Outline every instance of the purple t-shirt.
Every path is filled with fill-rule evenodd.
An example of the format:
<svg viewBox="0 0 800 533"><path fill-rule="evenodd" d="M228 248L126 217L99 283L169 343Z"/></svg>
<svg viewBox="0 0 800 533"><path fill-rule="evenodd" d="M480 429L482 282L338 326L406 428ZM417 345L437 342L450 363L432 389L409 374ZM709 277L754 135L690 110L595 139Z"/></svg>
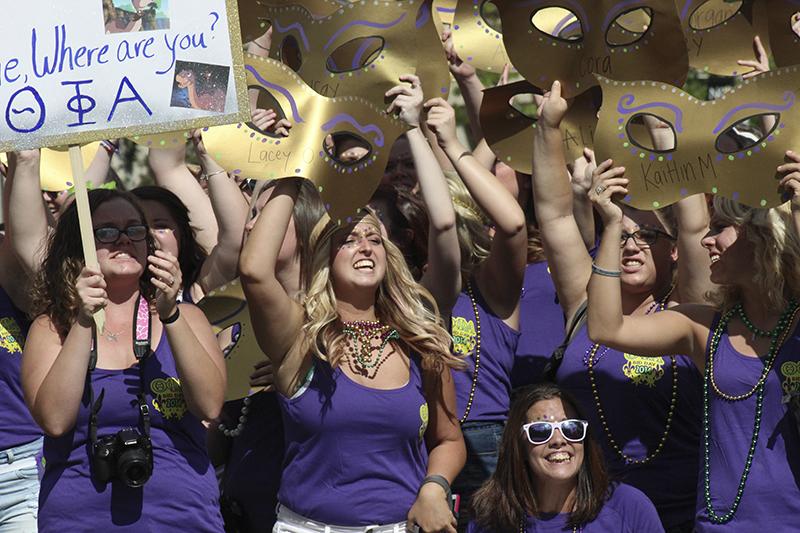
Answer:
<svg viewBox="0 0 800 533"><path fill-rule="evenodd" d="M555 287L546 261L528 264L525 271L523 290L520 301L520 333L515 356L515 362L512 374L512 386L517 387L541 381L544 367L553 352L563 340L565 335L565 322L562 308L558 302Z"/></svg>
<svg viewBox="0 0 800 533"><path fill-rule="evenodd" d="M648 498L640 491L630 486L623 484L617 484L595 519L589 523L578 527L578 532L595 533L659 533L664 531L657 512ZM569 516L568 512L558 514L543 514L538 517L527 517L525 533L560 533L573 530L568 525ZM468 525L467 533L498 533L480 527L473 521Z"/></svg>
<svg viewBox="0 0 800 533"><path fill-rule="evenodd" d="M4 289L0 286L0 406L0 451L12 448L35 441L42 436L42 432L32 418L24 400L20 377L22 354L28 323L22 312L17 309Z"/></svg>
<svg viewBox="0 0 800 533"><path fill-rule="evenodd" d="M491 311L474 283L472 288L480 319L481 345L479 376L476 387L472 406L468 418L468 422L502 422L506 420L510 404L511 378L517 341L519 334ZM453 371L457 400L458 418L462 417L467 405L474 375L478 325L472 303L468 295L464 290L459 296L451 314L451 332L453 339L453 351L458 355L465 356L466 370Z"/></svg>
<svg viewBox="0 0 800 533"><path fill-rule="evenodd" d="M784 531L797 530L797 521L800 514L800 440L793 418L782 401L784 393L800 391L800 327L787 340L780 352L766 381L760 430L751 468L739 507L732 520L725 524L712 524L707 517L703 492L702 463L697 502L697 532L724 532ZM713 508L717 515L722 515L730 509L735 497L753 435L755 417L756 393L744 400L732 402L721 398L710 390L711 432L710 463L711 497ZM726 333L722 336L714 362L713 375L720 390L729 395L739 395L749 392L759 379L764 367L763 359L742 355L733 348Z"/></svg>
<svg viewBox="0 0 800 533"><path fill-rule="evenodd" d="M276 510L284 450L284 439L280 408L275 392L261 392L252 396L248 408L247 421L240 435L232 439L229 458L226 464L222 484L222 491L226 498L235 502L243 514L244 523L249 527L248 531L271 531L276 518ZM243 399L226 403L225 408L233 420L237 420L241 412Z"/></svg>
<svg viewBox="0 0 800 533"><path fill-rule="evenodd" d="M428 406L424 393L418 358L412 356L409 382L401 388L390 390L379 390L355 383L339 369L333 369L325 362L315 360L313 375L306 389L300 395L290 399L278 395L283 413L286 449L279 499L282 505L306 518L331 525L351 527L394 523L405 521L426 472L427 454L424 437L428 422Z"/></svg>
<svg viewBox="0 0 800 533"><path fill-rule="evenodd" d="M44 468L39 501L39 532L92 531L120 531L160 533L166 531L221 532L223 528L219 507L219 493L214 470L210 463L206 449L205 429L200 420L189 412L184 398L170 347L164 333L155 352L144 361L146 398L150 411L154 465L152 475L142 489L132 489L118 479L106 484L96 482L90 476L88 428L89 424L88 388L83 397L74 429L60 438L44 437ZM98 416L98 437L112 435L126 427L140 428L136 396L139 389L139 365L123 370L95 369L92 373L92 383L96 397L105 389L102 408Z"/></svg>
<svg viewBox="0 0 800 533"><path fill-rule="evenodd" d="M612 447L600 419L588 372L588 354L594 344L589 340L585 324L568 347L556 377L559 384L575 395L590 423L589 427L596 440L601 443L610 471L618 479L643 491L654 504L666 528L692 521L694 517L701 427L702 393L702 377L690 358L676 355L677 374L677 402L667 438L659 454L645 464L627 464ZM626 455L635 459L641 459L653 453L663 438L673 391L673 372L670 358L641 357L600 346L592 360L597 392L611 435Z"/></svg>

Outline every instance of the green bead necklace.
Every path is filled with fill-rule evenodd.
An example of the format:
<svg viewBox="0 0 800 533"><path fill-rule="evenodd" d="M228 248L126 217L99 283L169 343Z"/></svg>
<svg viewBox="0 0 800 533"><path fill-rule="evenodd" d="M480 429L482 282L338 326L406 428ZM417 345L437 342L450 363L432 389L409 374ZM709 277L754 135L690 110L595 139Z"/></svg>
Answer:
<svg viewBox="0 0 800 533"><path fill-rule="evenodd" d="M385 348L389 342L400 338L398 332L393 328L378 321L358 321L354 322L343 322L342 332L347 336L346 348L348 353L347 360L352 372L370 379L374 379L380 367L388 358L391 352L385 355ZM373 342L378 341L378 346Z"/></svg>
<svg viewBox="0 0 800 533"><path fill-rule="evenodd" d="M758 381L750 392L740 395L729 395L720 390L714 378L714 357L717 352L722 335L726 332L729 321L736 314L741 317L744 324L755 334L763 331L755 328L746 316L740 304L725 313L720 319L709 343L707 366L704 382L703 395L703 423L704 497L707 516L712 523L719 524L727 523L734 517L742 498L745 486L752 464L759 436L763 408L764 384L800 307L793 299L781 315L775 328L761 336L771 337L770 348L765 359L764 370ZM756 401L753 434L743 470L734 500L729 510L721 515L716 513L712 506L710 480L710 437L711 431L710 394L712 389L718 396L728 401L741 401L756 393Z"/></svg>

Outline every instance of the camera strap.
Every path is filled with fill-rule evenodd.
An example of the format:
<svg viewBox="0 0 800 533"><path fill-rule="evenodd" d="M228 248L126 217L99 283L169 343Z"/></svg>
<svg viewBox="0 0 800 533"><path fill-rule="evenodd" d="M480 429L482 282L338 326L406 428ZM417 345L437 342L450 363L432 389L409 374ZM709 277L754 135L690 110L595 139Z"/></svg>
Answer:
<svg viewBox="0 0 800 533"><path fill-rule="evenodd" d="M152 323L149 305L145 298L140 295L134 309L132 338L133 350L139 366L139 390L137 394L138 408L143 432L149 439L151 426L148 406L145 397L145 387L144 364L146 358L151 352L151 341ZM101 390L100 394L95 401L91 378L92 371L96 369L97 357L97 331L94 327L90 355L90 360L87 375L87 384L89 396L90 417L89 422L89 439L92 444L97 443L97 428L98 414L102 407L105 389Z"/></svg>

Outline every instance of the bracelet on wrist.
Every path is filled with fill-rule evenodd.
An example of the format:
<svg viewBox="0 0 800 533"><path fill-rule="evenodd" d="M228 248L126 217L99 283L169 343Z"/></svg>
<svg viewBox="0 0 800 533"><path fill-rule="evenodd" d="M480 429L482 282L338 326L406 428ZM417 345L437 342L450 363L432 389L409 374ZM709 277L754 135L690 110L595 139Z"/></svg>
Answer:
<svg viewBox="0 0 800 533"><path fill-rule="evenodd" d="M621 271L617 270L607 270L602 268L598 266L593 262L591 267L592 273L607 277L619 278L621 275Z"/></svg>
<svg viewBox="0 0 800 533"><path fill-rule="evenodd" d="M425 484L432 483L439 485L445 492L448 503L452 495L451 487L449 483L445 477L440 475L429 475L424 478L420 486L420 490Z"/></svg>
<svg viewBox="0 0 800 533"><path fill-rule="evenodd" d="M219 169L221 170L213 171L215 172L201 174L201 175L198 179L199 181L204 182L208 182L209 178L213 176L228 172L224 169Z"/></svg>
<svg viewBox="0 0 800 533"><path fill-rule="evenodd" d="M100 140L100 145L108 152L109 156L113 156L113 154L119 151L118 145L109 140Z"/></svg>
<svg viewBox="0 0 800 533"><path fill-rule="evenodd" d="M171 324L175 322L179 319L180 316L180 312L179 307L176 307L175 312L167 318L163 318L159 316L159 319L163 325L167 325Z"/></svg>

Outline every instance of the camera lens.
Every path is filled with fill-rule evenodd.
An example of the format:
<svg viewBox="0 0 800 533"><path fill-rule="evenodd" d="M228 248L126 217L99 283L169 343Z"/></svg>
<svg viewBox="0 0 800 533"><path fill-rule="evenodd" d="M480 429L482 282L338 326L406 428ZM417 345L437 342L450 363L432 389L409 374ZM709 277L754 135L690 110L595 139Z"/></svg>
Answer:
<svg viewBox="0 0 800 533"><path fill-rule="evenodd" d="M149 478L151 473L151 466L146 451L138 447L125 450L120 456L118 462L118 471L120 479L130 487L135 488L143 486Z"/></svg>

